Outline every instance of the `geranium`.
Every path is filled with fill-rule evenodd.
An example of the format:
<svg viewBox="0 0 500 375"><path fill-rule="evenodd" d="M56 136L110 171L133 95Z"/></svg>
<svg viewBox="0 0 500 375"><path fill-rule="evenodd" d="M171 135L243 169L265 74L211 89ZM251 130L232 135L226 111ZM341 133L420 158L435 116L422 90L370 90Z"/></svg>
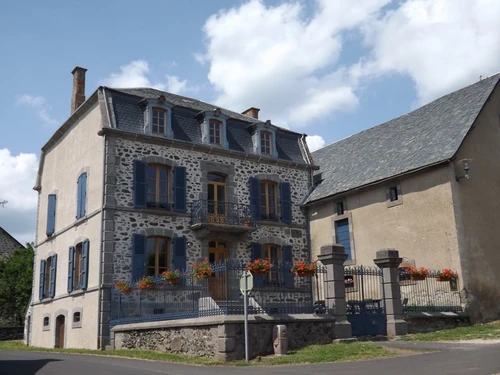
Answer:
<svg viewBox="0 0 500 375"><path fill-rule="evenodd" d="M293 267L292 265L291 271L297 275L305 273L315 272L317 268L317 261L309 262L303 260L299 260L299 261L294 262Z"/></svg>
<svg viewBox="0 0 500 375"><path fill-rule="evenodd" d="M411 267L408 269L408 273L413 277L424 277L429 276L430 273L428 269L424 267L417 268L413 267Z"/></svg>
<svg viewBox="0 0 500 375"><path fill-rule="evenodd" d="M458 273L451 270L451 269L446 268L442 270L437 272L437 277L443 279L451 280L452 279L457 279L458 277Z"/></svg>
<svg viewBox="0 0 500 375"><path fill-rule="evenodd" d="M248 262L247 266L247 270L251 272L253 274L263 274L267 273L271 269L273 265L266 259L255 259L254 261Z"/></svg>
<svg viewBox="0 0 500 375"><path fill-rule="evenodd" d="M118 281L114 286L114 288L120 292L122 294L129 294L132 292L132 288L129 283L122 281Z"/></svg>
<svg viewBox="0 0 500 375"><path fill-rule="evenodd" d="M193 271L196 278L200 280L206 278L211 277L212 271L212 266L208 260L208 258L205 258L204 261L196 263L196 264L192 266Z"/></svg>
<svg viewBox="0 0 500 375"><path fill-rule="evenodd" d="M153 277L151 276L143 276L137 283L137 287L142 290L143 289L150 289L154 288L156 284Z"/></svg>
<svg viewBox="0 0 500 375"><path fill-rule="evenodd" d="M162 272L161 276L165 282L165 283L170 285L178 283L180 280L180 271L177 269L173 271L169 270Z"/></svg>

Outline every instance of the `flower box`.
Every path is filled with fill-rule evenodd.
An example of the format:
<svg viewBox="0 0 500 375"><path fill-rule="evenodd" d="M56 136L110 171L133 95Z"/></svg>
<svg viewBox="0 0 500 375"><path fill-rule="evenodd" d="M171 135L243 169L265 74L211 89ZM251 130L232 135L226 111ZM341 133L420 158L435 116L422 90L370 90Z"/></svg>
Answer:
<svg viewBox="0 0 500 375"><path fill-rule="evenodd" d="M204 260L192 266L193 272L194 277L199 280L204 280L202 279L210 278L212 275L212 266L208 260L208 258L205 258Z"/></svg>
<svg viewBox="0 0 500 375"><path fill-rule="evenodd" d="M416 281L421 281L426 279L426 276L415 276L417 275L413 276L412 274L411 279L411 280Z"/></svg>
<svg viewBox="0 0 500 375"><path fill-rule="evenodd" d="M315 273L317 268L317 264L316 261L310 262L302 260L301 260L294 262L294 263L291 269L291 271L298 277L309 277L314 276Z"/></svg>
<svg viewBox="0 0 500 375"><path fill-rule="evenodd" d="M429 276L430 273L429 270L424 267L421 267L418 269L414 267L410 267L408 270L411 280L417 281L420 280L425 280L427 276Z"/></svg>
<svg viewBox="0 0 500 375"><path fill-rule="evenodd" d="M250 273L254 276L260 276L267 275L268 271L254 271L250 270Z"/></svg>
<svg viewBox="0 0 500 375"><path fill-rule="evenodd" d="M144 277L140 279L137 283L137 287L141 290L146 289L154 289L156 285L156 284L153 277L151 276L144 276Z"/></svg>
<svg viewBox="0 0 500 375"><path fill-rule="evenodd" d="M450 281L453 279L455 279L455 281L458 277L458 273L453 271L450 269L445 268L437 273L437 275L436 280L440 282L445 282Z"/></svg>
<svg viewBox="0 0 500 375"><path fill-rule="evenodd" d="M128 295L128 294L132 293L133 289L128 283L122 281L118 281L115 285L114 288L120 292L120 294Z"/></svg>
<svg viewBox="0 0 500 375"><path fill-rule="evenodd" d="M247 264L247 270L251 272L253 276L254 275L264 275L268 273L272 267L272 264L266 259L257 259Z"/></svg>
<svg viewBox="0 0 500 375"><path fill-rule="evenodd" d="M451 281L451 277L442 276L438 276L437 278L436 276L436 281L441 282L446 282Z"/></svg>
<svg viewBox="0 0 500 375"><path fill-rule="evenodd" d="M181 280L180 275L180 271L177 269L173 271L170 270L164 271L161 275L166 285L174 285L179 284Z"/></svg>
<svg viewBox="0 0 500 375"><path fill-rule="evenodd" d="M311 277L315 275L315 271L313 270L307 270L303 271L297 271L296 274L297 277Z"/></svg>

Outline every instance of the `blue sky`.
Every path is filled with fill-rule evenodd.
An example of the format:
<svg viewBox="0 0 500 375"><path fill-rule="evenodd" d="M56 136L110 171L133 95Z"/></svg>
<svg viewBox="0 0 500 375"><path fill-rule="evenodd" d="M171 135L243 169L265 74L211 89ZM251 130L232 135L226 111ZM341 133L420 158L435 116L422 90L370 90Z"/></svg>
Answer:
<svg viewBox="0 0 500 375"><path fill-rule="evenodd" d="M240 112L253 105L261 109L261 118L311 135L310 147L314 149L405 113L440 96L500 70L500 29L496 15L500 14L500 2L493 0L464 1L442 0L391 0L245 1L128 1L21 1L4 3L0 17L0 45L2 53L0 76L0 121L2 132L0 139L0 198L10 202L0 209L0 225L22 241L34 240L36 194L30 190L34 183L40 148L69 115L72 78L70 72L77 65L87 68L87 97L100 85L127 87L151 86L214 103Z"/></svg>

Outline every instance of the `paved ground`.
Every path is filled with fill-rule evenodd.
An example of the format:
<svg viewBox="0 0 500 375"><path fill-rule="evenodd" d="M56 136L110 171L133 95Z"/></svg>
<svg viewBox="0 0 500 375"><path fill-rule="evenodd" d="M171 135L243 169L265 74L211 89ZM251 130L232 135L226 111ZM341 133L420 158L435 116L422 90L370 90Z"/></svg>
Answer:
<svg viewBox="0 0 500 375"><path fill-rule="evenodd" d="M53 375L60 374L83 375L150 375L154 374L175 375L185 375L189 374L206 375L251 374L259 375L272 374L323 375L335 373L346 375L376 374L393 375L435 375L490 375L500 372L500 343L480 344L459 344L391 342L382 345L406 348L440 350L435 352L395 358L369 361L332 364L268 367L203 367L172 364L157 362L95 356L46 353L0 351L0 375Z"/></svg>

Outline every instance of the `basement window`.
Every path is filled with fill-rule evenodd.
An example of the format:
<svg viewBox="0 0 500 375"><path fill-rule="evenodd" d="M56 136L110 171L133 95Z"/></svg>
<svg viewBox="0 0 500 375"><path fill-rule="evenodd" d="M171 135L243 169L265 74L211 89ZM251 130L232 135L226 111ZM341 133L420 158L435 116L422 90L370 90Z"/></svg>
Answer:
<svg viewBox="0 0 500 375"><path fill-rule="evenodd" d="M44 317L43 322L43 326L45 327L49 326L49 317Z"/></svg>

